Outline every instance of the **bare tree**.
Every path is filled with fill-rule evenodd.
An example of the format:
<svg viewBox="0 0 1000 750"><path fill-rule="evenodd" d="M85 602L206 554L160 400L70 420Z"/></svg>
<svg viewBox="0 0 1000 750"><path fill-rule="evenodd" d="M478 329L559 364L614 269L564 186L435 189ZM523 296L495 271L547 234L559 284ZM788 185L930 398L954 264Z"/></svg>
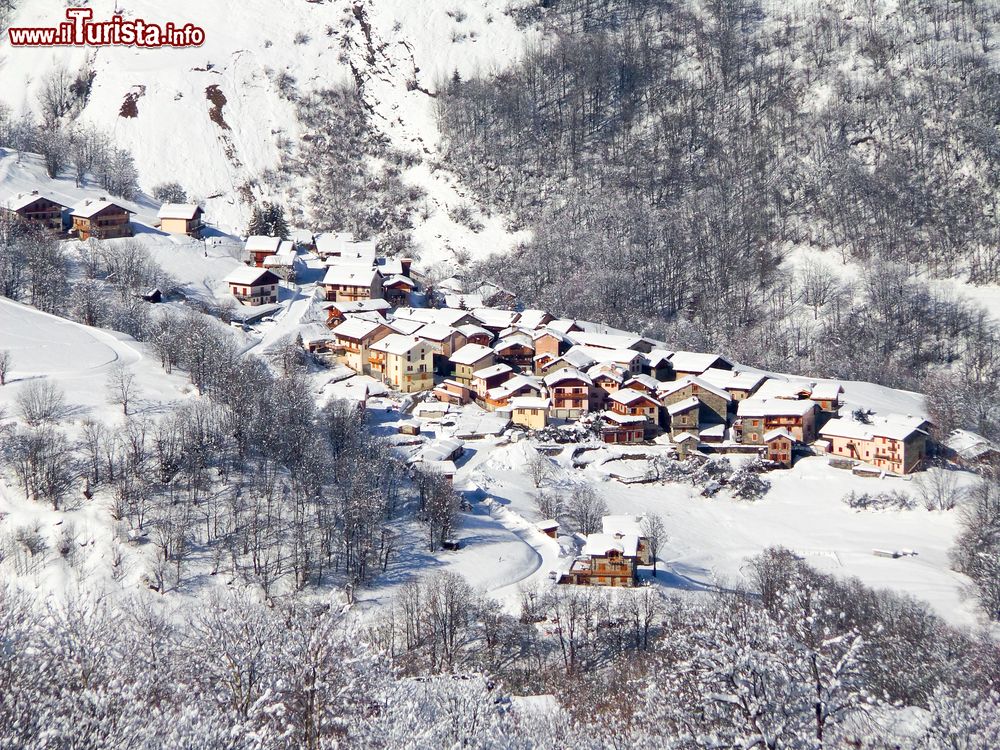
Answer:
<svg viewBox="0 0 1000 750"><path fill-rule="evenodd" d="M47 380L33 380L24 385L16 397L16 401L20 415L29 425L38 425L44 422L50 422L57 421L63 414L65 410L65 397L62 391L53 383Z"/></svg>
<svg viewBox="0 0 1000 750"><path fill-rule="evenodd" d="M539 488L544 481L552 474L552 464L548 457L536 450L533 455L529 458L527 466L528 473L535 487Z"/></svg>
<svg viewBox="0 0 1000 750"><path fill-rule="evenodd" d="M137 390L136 377L135 373L124 363L118 362L111 369L108 375L106 383L109 401L122 407L123 414L127 416L129 412L129 404L135 398Z"/></svg>
<svg viewBox="0 0 1000 750"><path fill-rule="evenodd" d="M951 510L960 502L963 493L959 485L958 473L944 466L937 466L928 468L915 476L913 482L916 494L925 508L929 510Z"/></svg>
<svg viewBox="0 0 1000 750"><path fill-rule="evenodd" d="M0 386L6 385L6 380L12 364L12 356L9 350L0 350Z"/></svg>
<svg viewBox="0 0 1000 750"><path fill-rule="evenodd" d="M549 519L558 520L565 514L566 504L564 496L560 492L543 490L535 493L534 498L537 509L544 519Z"/></svg>
<svg viewBox="0 0 1000 750"><path fill-rule="evenodd" d="M652 561L653 571L653 576L657 576L657 556L660 549L667 542L667 537L665 525L662 519L659 515L645 515L641 523L641 530L642 536L646 538L650 556Z"/></svg>
<svg viewBox="0 0 1000 750"><path fill-rule="evenodd" d="M607 512L607 505L603 498L590 486L584 485L575 489L567 504L567 517L573 530L582 534L589 534L597 532L602 526L602 518Z"/></svg>

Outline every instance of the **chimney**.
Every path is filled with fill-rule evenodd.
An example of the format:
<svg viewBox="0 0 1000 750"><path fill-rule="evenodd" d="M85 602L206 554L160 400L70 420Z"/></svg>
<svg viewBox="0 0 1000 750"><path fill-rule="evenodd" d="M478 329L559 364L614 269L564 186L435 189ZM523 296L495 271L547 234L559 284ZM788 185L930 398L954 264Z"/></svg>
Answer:
<svg viewBox="0 0 1000 750"><path fill-rule="evenodd" d="M37 195L39 194L37 190L32 190L31 195Z"/></svg>
<svg viewBox="0 0 1000 750"><path fill-rule="evenodd" d="M400 258L403 274L408 277L410 276L410 270L412 263L412 259L408 258Z"/></svg>

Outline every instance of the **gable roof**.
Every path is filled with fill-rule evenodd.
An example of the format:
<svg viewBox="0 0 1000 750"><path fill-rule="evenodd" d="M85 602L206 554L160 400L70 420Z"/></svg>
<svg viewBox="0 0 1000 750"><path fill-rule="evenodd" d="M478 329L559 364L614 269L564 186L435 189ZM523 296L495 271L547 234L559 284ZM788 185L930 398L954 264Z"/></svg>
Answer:
<svg viewBox="0 0 1000 750"><path fill-rule="evenodd" d="M472 365L477 363L486 357L491 357L495 356L494 351L488 347L477 344L466 344L451 355L449 361L455 364L466 365Z"/></svg>
<svg viewBox="0 0 1000 750"><path fill-rule="evenodd" d="M501 309L497 308L479 307L472 311L473 316L485 326L495 328L506 328L512 325L518 320L520 314L515 311Z"/></svg>
<svg viewBox="0 0 1000 750"><path fill-rule="evenodd" d="M741 417L756 417L783 416L802 417L819 406L815 402L805 399L797 400L777 398L769 398L763 399L755 397L738 402L737 415Z"/></svg>
<svg viewBox="0 0 1000 750"><path fill-rule="evenodd" d="M564 335L568 333L573 328L578 326L575 320L566 318L561 318L549 322L545 326Z"/></svg>
<svg viewBox="0 0 1000 750"><path fill-rule="evenodd" d="M432 323L421 326L416 332L419 337L431 341L440 342L451 337L457 332L456 329L446 325L437 323Z"/></svg>
<svg viewBox="0 0 1000 750"><path fill-rule="evenodd" d="M513 372L513 368L504 363L499 363L473 372L471 377L478 379L485 379L511 372Z"/></svg>
<svg viewBox="0 0 1000 750"><path fill-rule="evenodd" d="M691 385L695 385L700 389L714 394L727 401L731 401L732 397L729 392L710 383L700 377L691 375L686 375L678 380L670 382L661 382L657 392L664 395L670 395Z"/></svg>
<svg viewBox="0 0 1000 750"><path fill-rule="evenodd" d="M767 380L768 376L762 373L720 369L716 368L710 368L698 376L703 380L715 386L728 390L752 390Z"/></svg>
<svg viewBox="0 0 1000 750"><path fill-rule="evenodd" d="M566 380L579 380L589 385L593 384L592 380L584 373L579 370L574 368L565 367L545 376L543 380L546 386L554 386Z"/></svg>
<svg viewBox="0 0 1000 750"><path fill-rule="evenodd" d="M486 335L492 338L493 334L486 329L474 324L468 323L457 327L458 331L468 338L469 338L475 335Z"/></svg>
<svg viewBox="0 0 1000 750"><path fill-rule="evenodd" d="M656 400L647 393L629 388L622 388L610 394L608 399L617 403L624 404L632 404L638 401L645 400L657 405L660 405Z"/></svg>
<svg viewBox="0 0 1000 750"><path fill-rule="evenodd" d="M583 331L574 331L566 334L569 339L577 344L611 350L632 349L643 342L642 337L633 335L615 334L606 334Z"/></svg>
<svg viewBox="0 0 1000 750"><path fill-rule="evenodd" d="M415 336L408 336L396 333L392 333L373 344L370 348L376 351L382 351L392 354L402 356L427 343Z"/></svg>
<svg viewBox="0 0 1000 750"><path fill-rule="evenodd" d="M550 399L541 397L525 396L519 396L511 399L510 404L511 408L515 410L520 409L544 409L549 407L550 403Z"/></svg>
<svg viewBox="0 0 1000 750"><path fill-rule="evenodd" d="M829 421L819 430L819 434L824 437L838 437L868 441L878 437L882 437L894 440L904 440L917 433L926 434L919 426L920 422L915 418L907 419L897 417L896 419L883 418L870 425L863 424L847 418L836 418Z"/></svg>
<svg viewBox="0 0 1000 750"><path fill-rule="evenodd" d="M513 333L495 343L493 347L495 351L500 351L515 346L521 346L530 349L534 352L534 345L532 339L525 333Z"/></svg>
<svg viewBox="0 0 1000 750"><path fill-rule="evenodd" d="M198 214L203 212L200 206L196 204L163 203L158 211L157 216L160 219L172 219L191 220L196 218Z"/></svg>
<svg viewBox="0 0 1000 750"><path fill-rule="evenodd" d="M730 362L720 355L716 354L684 351L675 351L670 358L671 365L675 371L680 372L700 374L710 368L722 363L731 366Z"/></svg>
<svg viewBox="0 0 1000 750"><path fill-rule="evenodd" d="M470 311L447 308L441 308L437 309L429 308L399 307L394 313L394 317L415 320L424 323L440 323L446 325L454 326L464 318L471 317Z"/></svg>
<svg viewBox="0 0 1000 750"><path fill-rule="evenodd" d="M46 200L56 204L64 208L68 206L47 194L34 191L23 193L18 193L8 198L5 204L7 208L16 212L21 210L35 202L41 200Z"/></svg>
<svg viewBox="0 0 1000 750"><path fill-rule="evenodd" d="M383 323L358 317L352 316L333 329L332 332L335 336L357 340L361 340L373 334L383 327Z"/></svg>
<svg viewBox="0 0 1000 750"><path fill-rule="evenodd" d="M788 430L782 427L783 428L776 428L769 431L763 435L763 442L770 442L779 438L785 438L795 443L795 439L788 431Z"/></svg>
<svg viewBox="0 0 1000 750"><path fill-rule="evenodd" d="M135 213L119 204L102 197L96 200L86 200L74 207L71 213L72 216L83 218L91 218L104 211L111 208L115 208L128 214Z"/></svg>
<svg viewBox="0 0 1000 750"><path fill-rule="evenodd" d="M332 266L328 268L321 283L323 285L340 285L370 288L378 277L377 271L369 267L348 265L350 266Z"/></svg>
<svg viewBox="0 0 1000 750"><path fill-rule="evenodd" d="M235 285L252 286L259 286L271 284L276 284L281 280L275 274L266 269L242 265L236 268L225 277L224 282Z"/></svg>
<svg viewBox="0 0 1000 750"><path fill-rule="evenodd" d="M325 306L334 308L343 314L366 312L372 311L381 312L388 310L390 306L389 302L383 299L361 299L363 300L334 302Z"/></svg>
<svg viewBox="0 0 1000 750"><path fill-rule="evenodd" d="M425 324L414 320L393 318L392 320L387 321L387 325L395 331L407 335L412 335L418 333L421 329L425 327Z"/></svg>
<svg viewBox="0 0 1000 750"><path fill-rule="evenodd" d="M520 312L518 323L524 327L530 329L536 329L544 325L545 319L551 317L546 311L538 309L526 309Z"/></svg>
<svg viewBox="0 0 1000 750"><path fill-rule="evenodd" d="M700 400L695 396L693 396L668 406L667 407L667 411L671 416L685 412L693 408L700 407Z"/></svg>
<svg viewBox="0 0 1000 750"><path fill-rule="evenodd" d="M248 252L265 252L270 255L277 254L282 240L278 237L273 237L257 235L253 235L248 237L245 242L245 250Z"/></svg>

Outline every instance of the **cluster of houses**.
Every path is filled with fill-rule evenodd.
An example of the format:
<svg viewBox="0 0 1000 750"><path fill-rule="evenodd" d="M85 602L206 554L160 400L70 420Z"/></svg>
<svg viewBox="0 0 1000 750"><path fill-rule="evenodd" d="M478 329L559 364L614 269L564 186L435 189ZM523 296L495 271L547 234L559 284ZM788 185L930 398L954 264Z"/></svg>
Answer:
<svg viewBox="0 0 1000 750"><path fill-rule="evenodd" d="M134 234L131 219L133 212L125 206L106 197L86 199L73 206L69 206L42 192L36 190L10 195L0 208L0 214L10 219L16 219L35 226L50 235L63 236L68 232L80 240L130 237ZM203 209L195 204L178 204L168 203L162 205L158 212L159 226L162 231L172 234L200 237L203 226Z"/></svg>
<svg viewBox="0 0 1000 750"><path fill-rule="evenodd" d="M435 308L395 307L384 297L355 294L340 300L340 287L328 293L328 335L310 342L310 348L321 351L359 373L371 375L404 394L430 390L437 400L457 406L474 403L487 410L508 413L512 422L537 431L555 420L593 419L604 443L627 444L653 440L671 443L682 457L693 451L756 453L781 466L791 466L796 449L806 447L889 473L906 474L918 468L925 457L928 422L919 418L893 416L863 423L839 416L843 389L838 383L790 381L739 368L720 355L662 349L655 341L633 334L589 332L575 320L557 319L542 310L519 311L487 307L449 307ZM380 276L377 263L364 262L365 281L377 286Z"/></svg>

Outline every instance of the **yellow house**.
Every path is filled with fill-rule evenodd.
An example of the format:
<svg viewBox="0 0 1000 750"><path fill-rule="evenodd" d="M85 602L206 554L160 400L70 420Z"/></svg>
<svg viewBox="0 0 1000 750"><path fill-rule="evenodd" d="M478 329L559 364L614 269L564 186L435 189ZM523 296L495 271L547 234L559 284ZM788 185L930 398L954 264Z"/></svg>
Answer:
<svg viewBox="0 0 1000 750"><path fill-rule="evenodd" d="M510 402L511 419L514 424L523 426L531 430L541 429L547 426L550 401L546 398L526 396L513 397Z"/></svg>
<svg viewBox="0 0 1000 750"><path fill-rule="evenodd" d="M335 341L335 348L338 354L337 359L359 374L367 374L369 370L369 350L373 344L392 333L391 329L387 325L371 320L352 316L333 329L332 333Z"/></svg>
<svg viewBox="0 0 1000 750"><path fill-rule="evenodd" d="M380 372L384 382L403 393L410 393L429 389L433 387L433 345L418 337L394 333L388 335L370 347L370 358L373 373Z"/></svg>
<svg viewBox="0 0 1000 750"><path fill-rule="evenodd" d="M451 355L449 361L454 369L454 379L464 385L471 385L474 372L487 368L495 364L495 352L488 347L476 344L466 344Z"/></svg>
<svg viewBox="0 0 1000 750"><path fill-rule="evenodd" d="M186 235L197 238L199 237L203 226L202 219L203 211L200 206L193 204L182 204L166 203L161 206L157 214L160 221L160 229L165 232L177 235Z"/></svg>

